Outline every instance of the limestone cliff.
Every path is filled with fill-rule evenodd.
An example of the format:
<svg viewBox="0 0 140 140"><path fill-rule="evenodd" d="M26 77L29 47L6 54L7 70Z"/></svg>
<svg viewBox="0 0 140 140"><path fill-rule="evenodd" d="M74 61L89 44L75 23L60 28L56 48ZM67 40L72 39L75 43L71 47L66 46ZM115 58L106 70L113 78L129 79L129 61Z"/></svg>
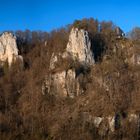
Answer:
<svg viewBox="0 0 140 140"><path fill-rule="evenodd" d="M73 98L73 97L77 96L82 93L82 89L81 91L80 87L77 77L76 79L76 74L74 70L70 69L66 71L65 70L63 71L57 72L53 74L47 75L45 79L44 83L42 87L42 93L45 94L51 94L56 96L65 97L69 97Z"/></svg>
<svg viewBox="0 0 140 140"><path fill-rule="evenodd" d="M84 30L80 30L76 28L73 28L71 31L69 38L68 45L67 43L66 52L62 55L65 57L71 56L74 60L79 61L81 63L86 64L90 64L90 65L94 64L94 59L93 54L91 50L91 44L88 34L88 32Z"/></svg>
<svg viewBox="0 0 140 140"><path fill-rule="evenodd" d="M55 96L56 95L61 95L61 97L74 97L81 94L83 91L83 89L80 89L79 77L78 77L76 73L76 68L72 69L69 67L65 68L63 67L62 69L57 67L56 63L57 64L62 65L60 66L61 68L63 64L61 64L60 59L63 60L72 59L73 63L77 62L78 63L84 67L85 67L88 65L93 65L94 63L94 59L93 54L91 50L91 43L88 34L88 32L84 30L81 30L73 28L70 33L69 38L68 45L67 43L66 50L62 53L64 54L57 53L59 54L55 54L53 53L51 58L50 61L50 70L55 70L55 73L49 73L51 74L46 76L44 84L42 88L42 90L43 94L48 93L54 93L51 89L55 89Z"/></svg>
<svg viewBox="0 0 140 140"><path fill-rule="evenodd" d="M12 62L17 61L15 60L20 59L22 62L22 58L19 54L18 56L18 49L16 41L16 38L12 33L6 32L4 33L0 36L0 60L2 63L7 61L9 66L11 66Z"/></svg>

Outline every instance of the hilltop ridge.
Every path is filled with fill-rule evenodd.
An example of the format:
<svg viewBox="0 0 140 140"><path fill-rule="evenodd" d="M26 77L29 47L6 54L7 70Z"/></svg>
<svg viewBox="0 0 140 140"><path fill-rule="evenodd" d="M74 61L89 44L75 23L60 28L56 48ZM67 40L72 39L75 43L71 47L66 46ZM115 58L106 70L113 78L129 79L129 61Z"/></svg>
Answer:
<svg viewBox="0 0 140 140"><path fill-rule="evenodd" d="M22 140L26 139L43 140L86 140L98 140L103 139L114 140L118 139L135 140L139 138L139 133L140 93L140 88L139 84L140 80L140 39L136 32L131 32L135 38L129 37L131 38L126 37L122 30L111 22L100 22L91 18L91 19L76 20L73 24L61 29L55 30L49 33L25 30L25 32L21 31L14 32L15 36L10 33L3 33L0 37L0 61L1 63L0 78L0 135L2 140L10 140L15 139Z"/></svg>

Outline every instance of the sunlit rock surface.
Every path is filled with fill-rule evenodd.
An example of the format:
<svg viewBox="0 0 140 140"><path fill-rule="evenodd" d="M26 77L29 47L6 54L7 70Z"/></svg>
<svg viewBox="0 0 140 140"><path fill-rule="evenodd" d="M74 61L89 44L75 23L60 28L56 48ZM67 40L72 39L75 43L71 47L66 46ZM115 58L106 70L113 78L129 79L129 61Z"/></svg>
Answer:
<svg viewBox="0 0 140 140"><path fill-rule="evenodd" d="M22 61L23 61L23 60L22 56L18 55L18 49L16 41L16 38L12 33L6 32L4 33L0 36L0 60L1 62L5 62L7 61L9 66L11 66L12 63L18 59Z"/></svg>
<svg viewBox="0 0 140 140"><path fill-rule="evenodd" d="M88 32L84 30L80 30L76 28L73 28L70 33L69 40L66 48L66 52L63 55L63 57L68 57L68 56L77 61L84 64L90 64L90 65L94 64L94 58L93 54L91 50L91 44L88 34Z"/></svg>
<svg viewBox="0 0 140 140"><path fill-rule="evenodd" d="M66 48L62 54L60 53L52 53L52 55L50 61L50 67L49 65L50 71L53 70L56 72L50 74L50 75L45 76L47 77L44 82L44 85L42 91L43 94L48 93L57 93L54 95L59 95L63 97L70 97L72 98L79 95L83 92L83 89L80 89L79 77L80 73L77 75L76 69L72 69L68 67L67 68L63 68L60 70L61 64L60 60L65 60L65 63L70 63L66 61L69 59L73 61L73 62L77 62L78 64L82 65L83 68L87 66L88 65L93 65L94 63L94 58L93 54L91 50L91 43L88 34L88 32L84 30L81 30L73 28L70 33L69 38L68 44L67 44ZM52 90L53 88L54 92ZM59 68L58 66L59 64ZM47 88L47 92L46 90Z"/></svg>
<svg viewBox="0 0 140 140"><path fill-rule="evenodd" d="M42 92L45 96L45 94L52 94L57 96L66 97L70 97L72 98L79 95L82 91L81 92L80 87L77 79L76 78L76 74L74 70L70 69L67 71L62 71L51 74L48 77L47 75L42 88Z"/></svg>

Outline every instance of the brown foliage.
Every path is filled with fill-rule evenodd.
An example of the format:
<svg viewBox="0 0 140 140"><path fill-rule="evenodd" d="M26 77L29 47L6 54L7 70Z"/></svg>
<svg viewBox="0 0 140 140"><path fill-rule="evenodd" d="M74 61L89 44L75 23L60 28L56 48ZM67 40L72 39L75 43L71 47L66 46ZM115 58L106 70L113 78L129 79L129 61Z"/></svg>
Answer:
<svg viewBox="0 0 140 140"><path fill-rule="evenodd" d="M109 139L113 140L123 138L130 140L135 139L136 131L134 131L134 124L129 124L127 121L125 127L120 129L113 135L109 135L99 136L99 132L92 124L84 122L82 115L83 113L87 112L95 116L106 116L114 114L117 112L127 112L131 111L135 112L139 112L140 104L140 95L139 78L140 80L139 66L132 66L125 61L126 55L121 49L116 53L113 52L114 44L119 42L115 36L113 23L109 22L103 22L99 23L97 20L91 19L84 19L81 21L75 21L75 23L69 27L53 31L51 33L35 32L31 32L28 30L24 32L20 31L16 32L19 38L18 47L20 48L20 52L24 58L24 68L20 67L19 63L14 63L9 70L5 64L5 68L0 79L0 136L1 140L24 140L28 139L39 140L52 140L57 139L66 140L90 140L94 139L101 140ZM52 95L48 95L42 96L41 89L44 77L50 73L49 66L52 53L59 54L65 50L68 39L69 31L73 26L81 29L86 29L89 33L92 43L92 49L95 55L96 65L90 67L84 66L71 60L61 60L57 67L60 67L54 71L72 68L76 70L79 80L80 85L84 91L83 95L80 96L73 99L67 98L56 97ZM129 41L121 39L125 42L123 43L128 43ZM102 59L106 56L107 54L107 59ZM139 46L139 42L135 43Z"/></svg>

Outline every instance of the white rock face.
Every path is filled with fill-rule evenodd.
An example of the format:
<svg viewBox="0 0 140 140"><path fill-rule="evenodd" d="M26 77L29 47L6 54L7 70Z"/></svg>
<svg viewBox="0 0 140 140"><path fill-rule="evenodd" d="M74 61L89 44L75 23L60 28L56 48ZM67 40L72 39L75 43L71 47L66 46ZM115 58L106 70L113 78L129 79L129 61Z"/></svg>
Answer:
<svg viewBox="0 0 140 140"><path fill-rule="evenodd" d="M66 52L63 55L63 57L67 57L70 56L75 60L79 61L80 63L87 64L92 64L90 65L94 64L94 59L93 54L91 50L91 43L89 39L88 32L84 30L81 30L73 28L71 32L69 37L69 41L66 48Z"/></svg>
<svg viewBox="0 0 140 140"><path fill-rule="evenodd" d="M101 123L102 122L104 118L98 117L94 117L94 121L93 119L95 127L97 127L98 128Z"/></svg>
<svg viewBox="0 0 140 140"><path fill-rule="evenodd" d="M52 76L52 82L54 86L54 87L59 94L61 94L61 96L67 96L66 83L65 85L66 81L66 71L61 71L63 72L59 72L53 75Z"/></svg>
<svg viewBox="0 0 140 140"><path fill-rule="evenodd" d="M109 119L108 120L109 128L111 131L112 132L116 131L115 130L115 116L111 116L107 118Z"/></svg>
<svg viewBox="0 0 140 140"><path fill-rule="evenodd" d="M83 112L83 120L84 124L88 123L94 125L96 129L97 128L98 128L98 132L101 132L98 134L102 135L105 134L109 132L111 135L111 133L113 134L116 130L115 126L119 125L118 122L118 121L116 117L116 115L109 116L103 117L94 116L92 115L88 112ZM129 115L125 118L124 119L121 115L119 119L120 119L120 125L122 125L118 127L124 127L126 125L125 122L126 121L128 121L134 124L135 125L137 125L140 118L139 117L137 114L127 114Z"/></svg>
<svg viewBox="0 0 140 140"><path fill-rule="evenodd" d="M137 123L137 122L139 118L140 117L136 114L129 114L129 116L128 117L130 122L134 122Z"/></svg>
<svg viewBox="0 0 140 140"><path fill-rule="evenodd" d="M44 84L42 87L42 91L43 95L49 93L49 94L53 94L55 93L57 97L58 95L62 97L70 97L72 98L80 94L81 92L79 84L76 78L76 74L74 70L70 69L67 71L63 71L57 72L46 77Z"/></svg>
<svg viewBox="0 0 140 140"><path fill-rule="evenodd" d="M16 42L16 37L11 33L6 32L4 33L0 36L0 61L2 62L6 62L7 60L10 67L12 63L12 62L17 61L15 60L20 59L22 61L23 58L22 57L18 55L18 50Z"/></svg>
<svg viewBox="0 0 140 140"><path fill-rule="evenodd" d="M61 54L62 53L55 54L53 53L50 60L50 70L54 70L59 69L56 64L58 63L59 65L59 60L61 59L66 61L65 58L69 58L82 64L83 65L93 65L94 63L94 58L93 54L91 50L91 43L89 39L88 32L83 30L80 30L73 28L70 34L68 43L66 47L66 50ZM84 90L80 89L80 85L77 77L76 76L76 71L71 69L67 69L67 70L58 71L48 76L47 77L44 82L44 86L42 88L42 93L53 93L50 87L54 86L53 87L57 93L56 95L60 95L66 97L68 97L67 96L72 98L82 93L83 91ZM46 90L47 88L47 92Z"/></svg>
<svg viewBox="0 0 140 140"><path fill-rule="evenodd" d="M140 54L135 54L134 59L134 64L139 65L140 65Z"/></svg>
<svg viewBox="0 0 140 140"><path fill-rule="evenodd" d="M58 60L58 57L53 53L50 60L50 69L55 69L55 64Z"/></svg>

